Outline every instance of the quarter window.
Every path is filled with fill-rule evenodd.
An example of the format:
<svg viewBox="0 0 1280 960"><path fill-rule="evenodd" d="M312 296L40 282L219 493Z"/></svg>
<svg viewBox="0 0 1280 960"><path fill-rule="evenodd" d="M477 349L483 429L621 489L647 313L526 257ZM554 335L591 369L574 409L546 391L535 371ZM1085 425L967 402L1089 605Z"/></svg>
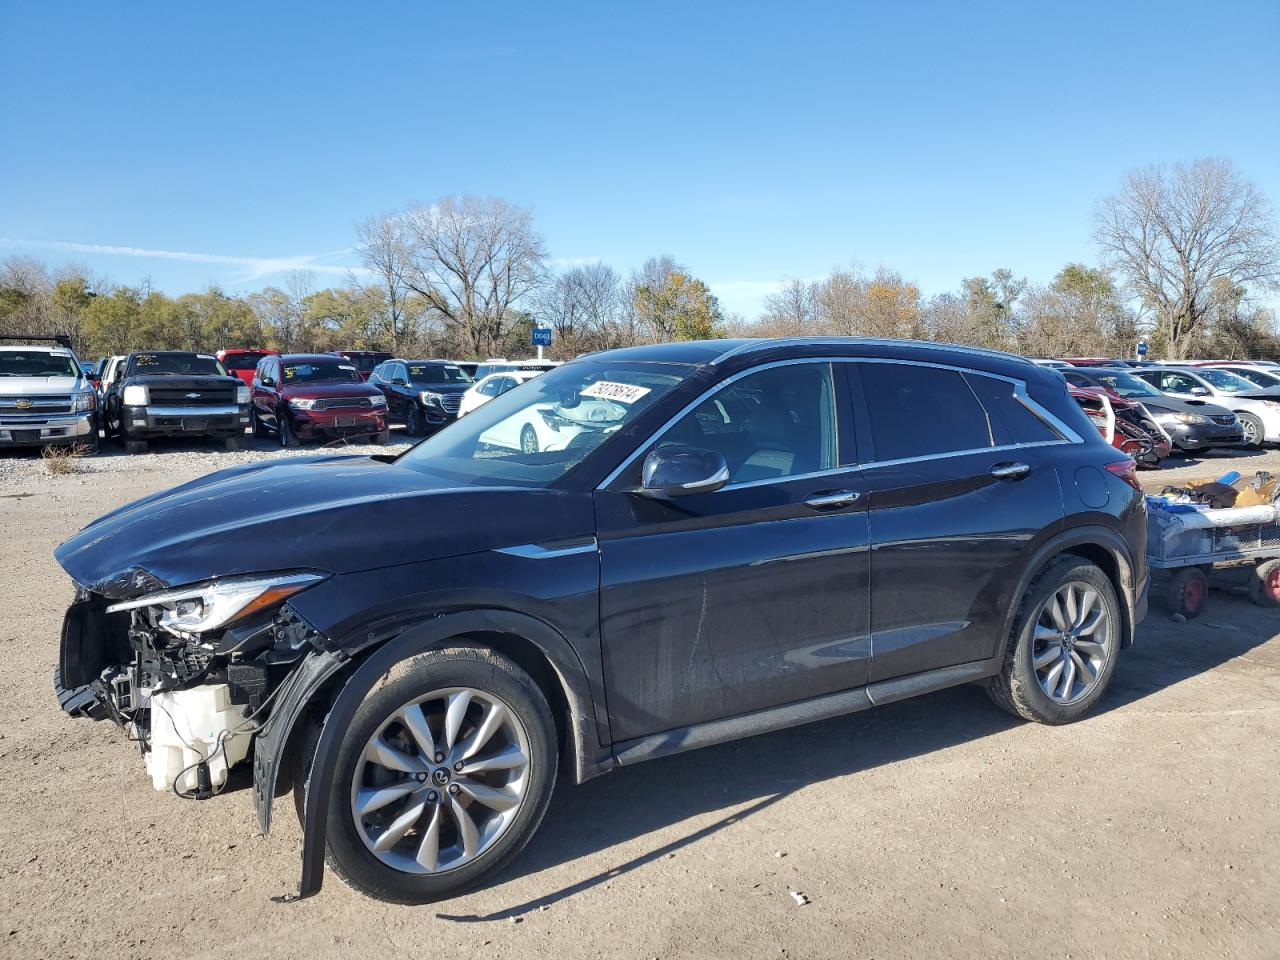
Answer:
<svg viewBox="0 0 1280 960"><path fill-rule="evenodd" d="M743 377L714 393L674 424L659 440L658 445L681 444L717 451L723 455L730 470L730 483L772 480L832 469L838 465L836 413L832 368L828 362L780 365Z"/></svg>
<svg viewBox="0 0 1280 960"><path fill-rule="evenodd" d="M995 444L991 418L961 374L952 370L899 363L862 363L860 370L870 418L870 430L876 461L886 461L989 448Z"/></svg>
<svg viewBox="0 0 1280 960"><path fill-rule="evenodd" d="M967 372L964 377L969 386L979 398L991 418L992 429L997 445L1033 443L1060 440L1060 435L1037 416L1014 395L1014 384L1006 380Z"/></svg>

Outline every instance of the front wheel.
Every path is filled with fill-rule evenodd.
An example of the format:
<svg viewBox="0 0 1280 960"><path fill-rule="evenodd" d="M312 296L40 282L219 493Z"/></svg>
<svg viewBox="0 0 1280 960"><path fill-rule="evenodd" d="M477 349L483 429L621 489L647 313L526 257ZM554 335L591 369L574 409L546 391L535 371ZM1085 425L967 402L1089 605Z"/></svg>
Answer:
<svg viewBox="0 0 1280 960"><path fill-rule="evenodd" d="M432 650L396 664L361 704L341 744L327 823L328 863L347 883L370 896L389 902L417 904L449 898L486 880L516 856L537 829L549 803L557 768L556 729L546 697L526 672L509 659L485 647L455 646Z"/></svg>
<svg viewBox="0 0 1280 960"><path fill-rule="evenodd" d="M288 415L284 410L279 410L276 418L279 443L282 448L289 449L299 447L299 441L291 425Z"/></svg>
<svg viewBox="0 0 1280 960"><path fill-rule="evenodd" d="M988 691L995 703L1016 716L1048 724L1065 724L1083 717L1103 695L1115 668L1122 632L1121 611L1113 588L1104 571L1089 561L1068 556L1052 564L1035 579L1022 600L1001 672L987 682Z"/></svg>
<svg viewBox="0 0 1280 960"><path fill-rule="evenodd" d="M523 428L520 435L520 445L522 453L527 454L534 454L538 452L539 446L536 433L532 425L526 424Z"/></svg>
<svg viewBox="0 0 1280 960"><path fill-rule="evenodd" d="M426 432L425 421L422 413L417 403L414 402L410 404L408 412L406 416L406 430L409 435L415 437L423 436Z"/></svg>
<svg viewBox="0 0 1280 960"><path fill-rule="evenodd" d="M1257 448L1263 445L1265 433L1262 421L1254 415L1246 413L1237 413L1243 432L1244 447Z"/></svg>
<svg viewBox="0 0 1280 960"><path fill-rule="evenodd" d="M250 420L252 435L255 439L264 439L269 436L267 428L261 422L259 418L256 406L250 408Z"/></svg>

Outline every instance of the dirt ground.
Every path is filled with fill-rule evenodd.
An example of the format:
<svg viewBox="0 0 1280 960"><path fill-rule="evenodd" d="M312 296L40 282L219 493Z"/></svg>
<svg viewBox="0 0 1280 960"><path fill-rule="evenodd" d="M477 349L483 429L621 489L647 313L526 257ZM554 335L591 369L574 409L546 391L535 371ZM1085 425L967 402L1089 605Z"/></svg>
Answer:
<svg viewBox="0 0 1280 960"><path fill-rule="evenodd" d="M486 889L445 904L406 909L363 899L330 875L320 896L290 905L271 901L297 884L300 838L288 798L278 803L275 833L259 837L247 789L198 804L153 791L135 749L111 724L69 720L50 690L59 627L72 587L51 556L55 545L101 512L230 462L211 449L168 448L139 458L106 457L87 466L95 472L50 476L30 457L0 453L0 955L7 957L291 957L436 956L497 958L920 957L1277 957L1280 902L1280 615L1219 592L1201 619L1178 625L1155 604L1095 716L1063 729L1020 723L996 709L978 688L961 688L859 714L628 768L579 787L560 785L540 833L515 865ZM1155 489L1172 478L1280 467L1280 454L1220 457L1142 476Z"/></svg>

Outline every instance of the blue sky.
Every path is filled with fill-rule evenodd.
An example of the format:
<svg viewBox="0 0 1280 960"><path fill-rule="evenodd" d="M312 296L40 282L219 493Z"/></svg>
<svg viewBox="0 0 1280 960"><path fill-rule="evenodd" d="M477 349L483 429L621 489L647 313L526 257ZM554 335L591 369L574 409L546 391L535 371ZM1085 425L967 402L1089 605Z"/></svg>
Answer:
<svg viewBox="0 0 1280 960"><path fill-rule="evenodd" d="M564 262L600 259L626 272L650 256L669 252L710 284L727 309L754 316L764 295L784 277L817 278L838 264L890 265L933 295L1002 265L1040 283L1068 262L1098 259L1089 237L1092 207L1131 167L1213 154L1229 156L1280 205L1280 2L1154 3L594 3L577 5L417 3L24 3L0 1L0 253L79 262L121 283L149 280L171 294L215 284L238 291L284 281L287 270L310 266L318 284L341 282L357 219L453 193L495 194L531 207L553 256Z"/></svg>

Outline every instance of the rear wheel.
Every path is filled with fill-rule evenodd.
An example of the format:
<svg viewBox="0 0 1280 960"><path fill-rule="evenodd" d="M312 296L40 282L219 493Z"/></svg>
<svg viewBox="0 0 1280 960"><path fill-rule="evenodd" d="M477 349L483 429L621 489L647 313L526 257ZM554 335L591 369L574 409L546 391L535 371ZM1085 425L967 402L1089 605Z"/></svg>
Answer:
<svg viewBox="0 0 1280 960"><path fill-rule="evenodd" d="M1271 608L1280 607L1280 559L1270 559L1258 564L1249 583L1249 594L1252 601L1260 606Z"/></svg>
<svg viewBox="0 0 1280 960"><path fill-rule="evenodd" d="M512 661L485 647L458 646L433 650L397 664L368 695L344 736L331 792L327 827L329 864L345 881L370 896L391 902L424 903L451 897L485 880L512 859L533 835L549 803L557 767L556 732L548 702L532 679Z"/></svg>
<svg viewBox="0 0 1280 960"><path fill-rule="evenodd" d="M987 689L995 703L1016 716L1048 724L1065 724L1083 717L1104 693L1115 667L1121 636L1121 614L1115 592L1105 573L1092 562L1072 557L1056 561L1036 578L1023 598L1001 672L988 681Z"/></svg>
<svg viewBox="0 0 1280 960"><path fill-rule="evenodd" d="M539 448L538 439L534 429L531 425L526 424L521 431L520 438L521 451L526 454L533 454L538 452Z"/></svg>
<svg viewBox="0 0 1280 960"><path fill-rule="evenodd" d="M1262 446L1265 434L1262 422L1258 417L1252 414L1241 412L1237 414L1243 430L1244 442L1245 447L1256 448Z"/></svg>

